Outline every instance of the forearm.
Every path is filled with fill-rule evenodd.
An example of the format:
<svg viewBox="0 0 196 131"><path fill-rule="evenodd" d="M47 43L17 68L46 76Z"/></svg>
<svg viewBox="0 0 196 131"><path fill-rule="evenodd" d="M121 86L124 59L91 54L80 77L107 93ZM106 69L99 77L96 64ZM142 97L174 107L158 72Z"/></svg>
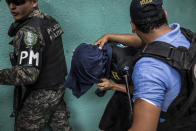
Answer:
<svg viewBox="0 0 196 131"><path fill-rule="evenodd" d="M137 35L133 34L105 34L108 35L108 40L111 41L124 44L125 45L135 47L141 47L142 43L142 41Z"/></svg>
<svg viewBox="0 0 196 131"><path fill-rule="evenodd" d="M120 84L114 83L112 84L112 88L110 89L114 90L126 93L127 91L126 90L126 86L124 84ZM133 89L131 85L130 88L131 94Z"/></svg>
<svg viewBox="0 0 196 131"><path fill-rule="evenodd" d="M31 67L14 66L13 68L0 70L0 84L3 85L17 85L15 86L24 85L28 85L34 83L37 79L39 75L39 70L37 68Z"/></svg>

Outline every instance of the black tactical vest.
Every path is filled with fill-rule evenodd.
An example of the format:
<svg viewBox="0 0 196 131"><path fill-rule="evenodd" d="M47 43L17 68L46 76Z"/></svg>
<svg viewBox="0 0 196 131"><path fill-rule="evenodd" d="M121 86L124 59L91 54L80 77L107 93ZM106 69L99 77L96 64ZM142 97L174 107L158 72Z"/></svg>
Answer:
<svg viewBox="0 0 196 131"><path fill-rule="evenodd" d="M196 34L195 34L189 30L182 28L181 27L181 31L184 35L190 42L191 44L189 50L184 47L179 47L177 48L169 44L164 42L156 41L152 43L145 46L139 54L137 58L136 59L143 57L154 57L163 61L170 65L172 67L179 71L181 75L182 85L180 92L176 99L173 101L169 107L167 112L161 112L161 118L165 118L165 122L161 123L159 123L158 127L158 131L196 131L196 74L195 76L196 70Z"/></svg>
<svg viewBox="0 0 196 131"><path fill-rule="evenodd" d="M134 48L130 47L120 47L116 44L111 44L112 50L112 54L111 71L111 79L115 81L116 83L121 84L125 84L125 81L123 75L125 75L124 69L126 65L127 66L129 67L129 74L132 74L133 70L134 55L136 54L138 50ZM130 80L131 82L131 77Z"/></svg>
<svg viewBox="0 0 196 131"><path fill-rule="evenodd" d="M29 88L36 89L53 89L58 88L58 84L64 82L65 78L65 77L67 74L67 70L63 47L62 40L61 36L63 32L58 22L53 19L52 17L47 16L46 15L44 19L43 19L36 17L32 17L28 22L26 25L29 25L35 28L41 28L41 32L43 36L45 43L46 44L43 50L42 62L42 66L40 68L40 74L38 80L33 84L28 86Z"/></svg>

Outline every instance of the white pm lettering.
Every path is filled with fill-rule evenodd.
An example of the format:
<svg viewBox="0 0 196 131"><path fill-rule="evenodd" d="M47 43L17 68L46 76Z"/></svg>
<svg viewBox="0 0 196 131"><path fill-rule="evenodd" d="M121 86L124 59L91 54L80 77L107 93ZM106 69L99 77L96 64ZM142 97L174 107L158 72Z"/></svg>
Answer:
<svg viewBox="0 0 196 131"><path fill-rule="evenodd" d="M29 59L27 61L29 65L32 65L33 64L33 60L36 60L36 66L38 66L39 62L39 53L38 52L36 53L35 54L33 50L30 51L30 56L27 51L23 51L21 52L19 64L22 64L23 60L27 59L29 55Z"/></svg>
<svg viewBox="0 0 196 131"><path fill-rule="evenodd" d="M20 56L20 60L19 64L21 64L23 59L27 58L28 56L28 52L26 51L22 51Z"/></svg>
<svg viewBox="0 0 196 131"><path fill-rule="evenodd" d="M30 53L29 64L32 64L33 59L36 59L36 66L38 66L39 62L39 55L38 51L35 55L34 53L31 49Z"/></svg>

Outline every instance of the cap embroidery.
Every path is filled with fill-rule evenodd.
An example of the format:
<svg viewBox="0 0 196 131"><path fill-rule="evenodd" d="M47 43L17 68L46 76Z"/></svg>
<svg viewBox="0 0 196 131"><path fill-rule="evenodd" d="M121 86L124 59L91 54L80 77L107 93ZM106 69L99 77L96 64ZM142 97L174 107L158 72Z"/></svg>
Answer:
<svg viewBox="0 0 196 131"><path fill-rule="evenodd" d="M140 3L141 6L144 5L151 3L152 3L152 0L141 0Z"/></svg>

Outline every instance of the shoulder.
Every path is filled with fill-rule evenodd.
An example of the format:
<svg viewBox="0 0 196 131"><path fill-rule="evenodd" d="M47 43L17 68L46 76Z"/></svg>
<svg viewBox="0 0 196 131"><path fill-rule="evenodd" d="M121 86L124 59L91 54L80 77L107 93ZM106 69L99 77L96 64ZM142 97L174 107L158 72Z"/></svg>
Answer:
<svg viewBox="0 0 196 131"><path fill-rule="evenodd" d="M144 57L140 59L139 59L135 65L134 68L134 72L137 73L133 75L139 74L143 76L146 75L154 76L154 78L156 74L157 75L161 77L162 77L167 74L167 72L171 69L169 65L168 65L164 62L158 59L151 57ZM151 76L150 78L152 78ZM167 77L166 78L167 80Z"/></svg>
<svg viewBox="0 0 196 131"><path fill-rule="evenodd" d="M151 87L159 89L163 89L165 90L169 88L173 85L174 82L180 82L180 75L178 71L170 66L164 62L158 59L150 57L144 57L140 59L136 64L133 71L132 78L134 85L135 88L147 88Z"/></svg>
<svg viewBox="0 0 196 131"><path fill-rule="evenodd" d="M45 45L45 40L44 42L43 36L37 29L33 27L28 25L24 25L23 27L19 29L15 36L13 40L13 44L16 55L20 54L19 53L20 48L23 46L23 47L26 46L30 47L35 45L40 47L44 47Z"/></svg>
<svg viewBox="0 0 196 131"><path fill-rule="evenodd" d="M173 68L169 65L161 60L157 59L158 58L148 57L143 57L139 60L138 60L134 67L133 73L132 75L132 79L134 83L134 85L139 86L140 86L144 85L140 83L144 83L150 86L154 85L166 88L171 87L169 86L173 84L173 80L175 80L175 82L180 82L180 74L177 70Z"/></svg>
<svg viewBox="0 0 196 131"><path fill-rule="evenodd" d="M169 69L168 65L160 60L150 57L143 57L135 65L132 77L133 81L134 89L133 99L135 100L139 98L141 99L141 98L146 100L151 103L161 108L162 108L162 104L164 100L165 93L169 86L170 81L169 78Z"/></svg>
<svg viewBox="0 0 196 131"><path fill-rule="evenodd" d="M29 45L33 45L37 43L37 42L43 46L45 45L43 36L41 30L39 28L29 25L24 25L16 34L15 39L14 37L14 42L17 42L15 43L23 41L27 44Z"/></svg>

